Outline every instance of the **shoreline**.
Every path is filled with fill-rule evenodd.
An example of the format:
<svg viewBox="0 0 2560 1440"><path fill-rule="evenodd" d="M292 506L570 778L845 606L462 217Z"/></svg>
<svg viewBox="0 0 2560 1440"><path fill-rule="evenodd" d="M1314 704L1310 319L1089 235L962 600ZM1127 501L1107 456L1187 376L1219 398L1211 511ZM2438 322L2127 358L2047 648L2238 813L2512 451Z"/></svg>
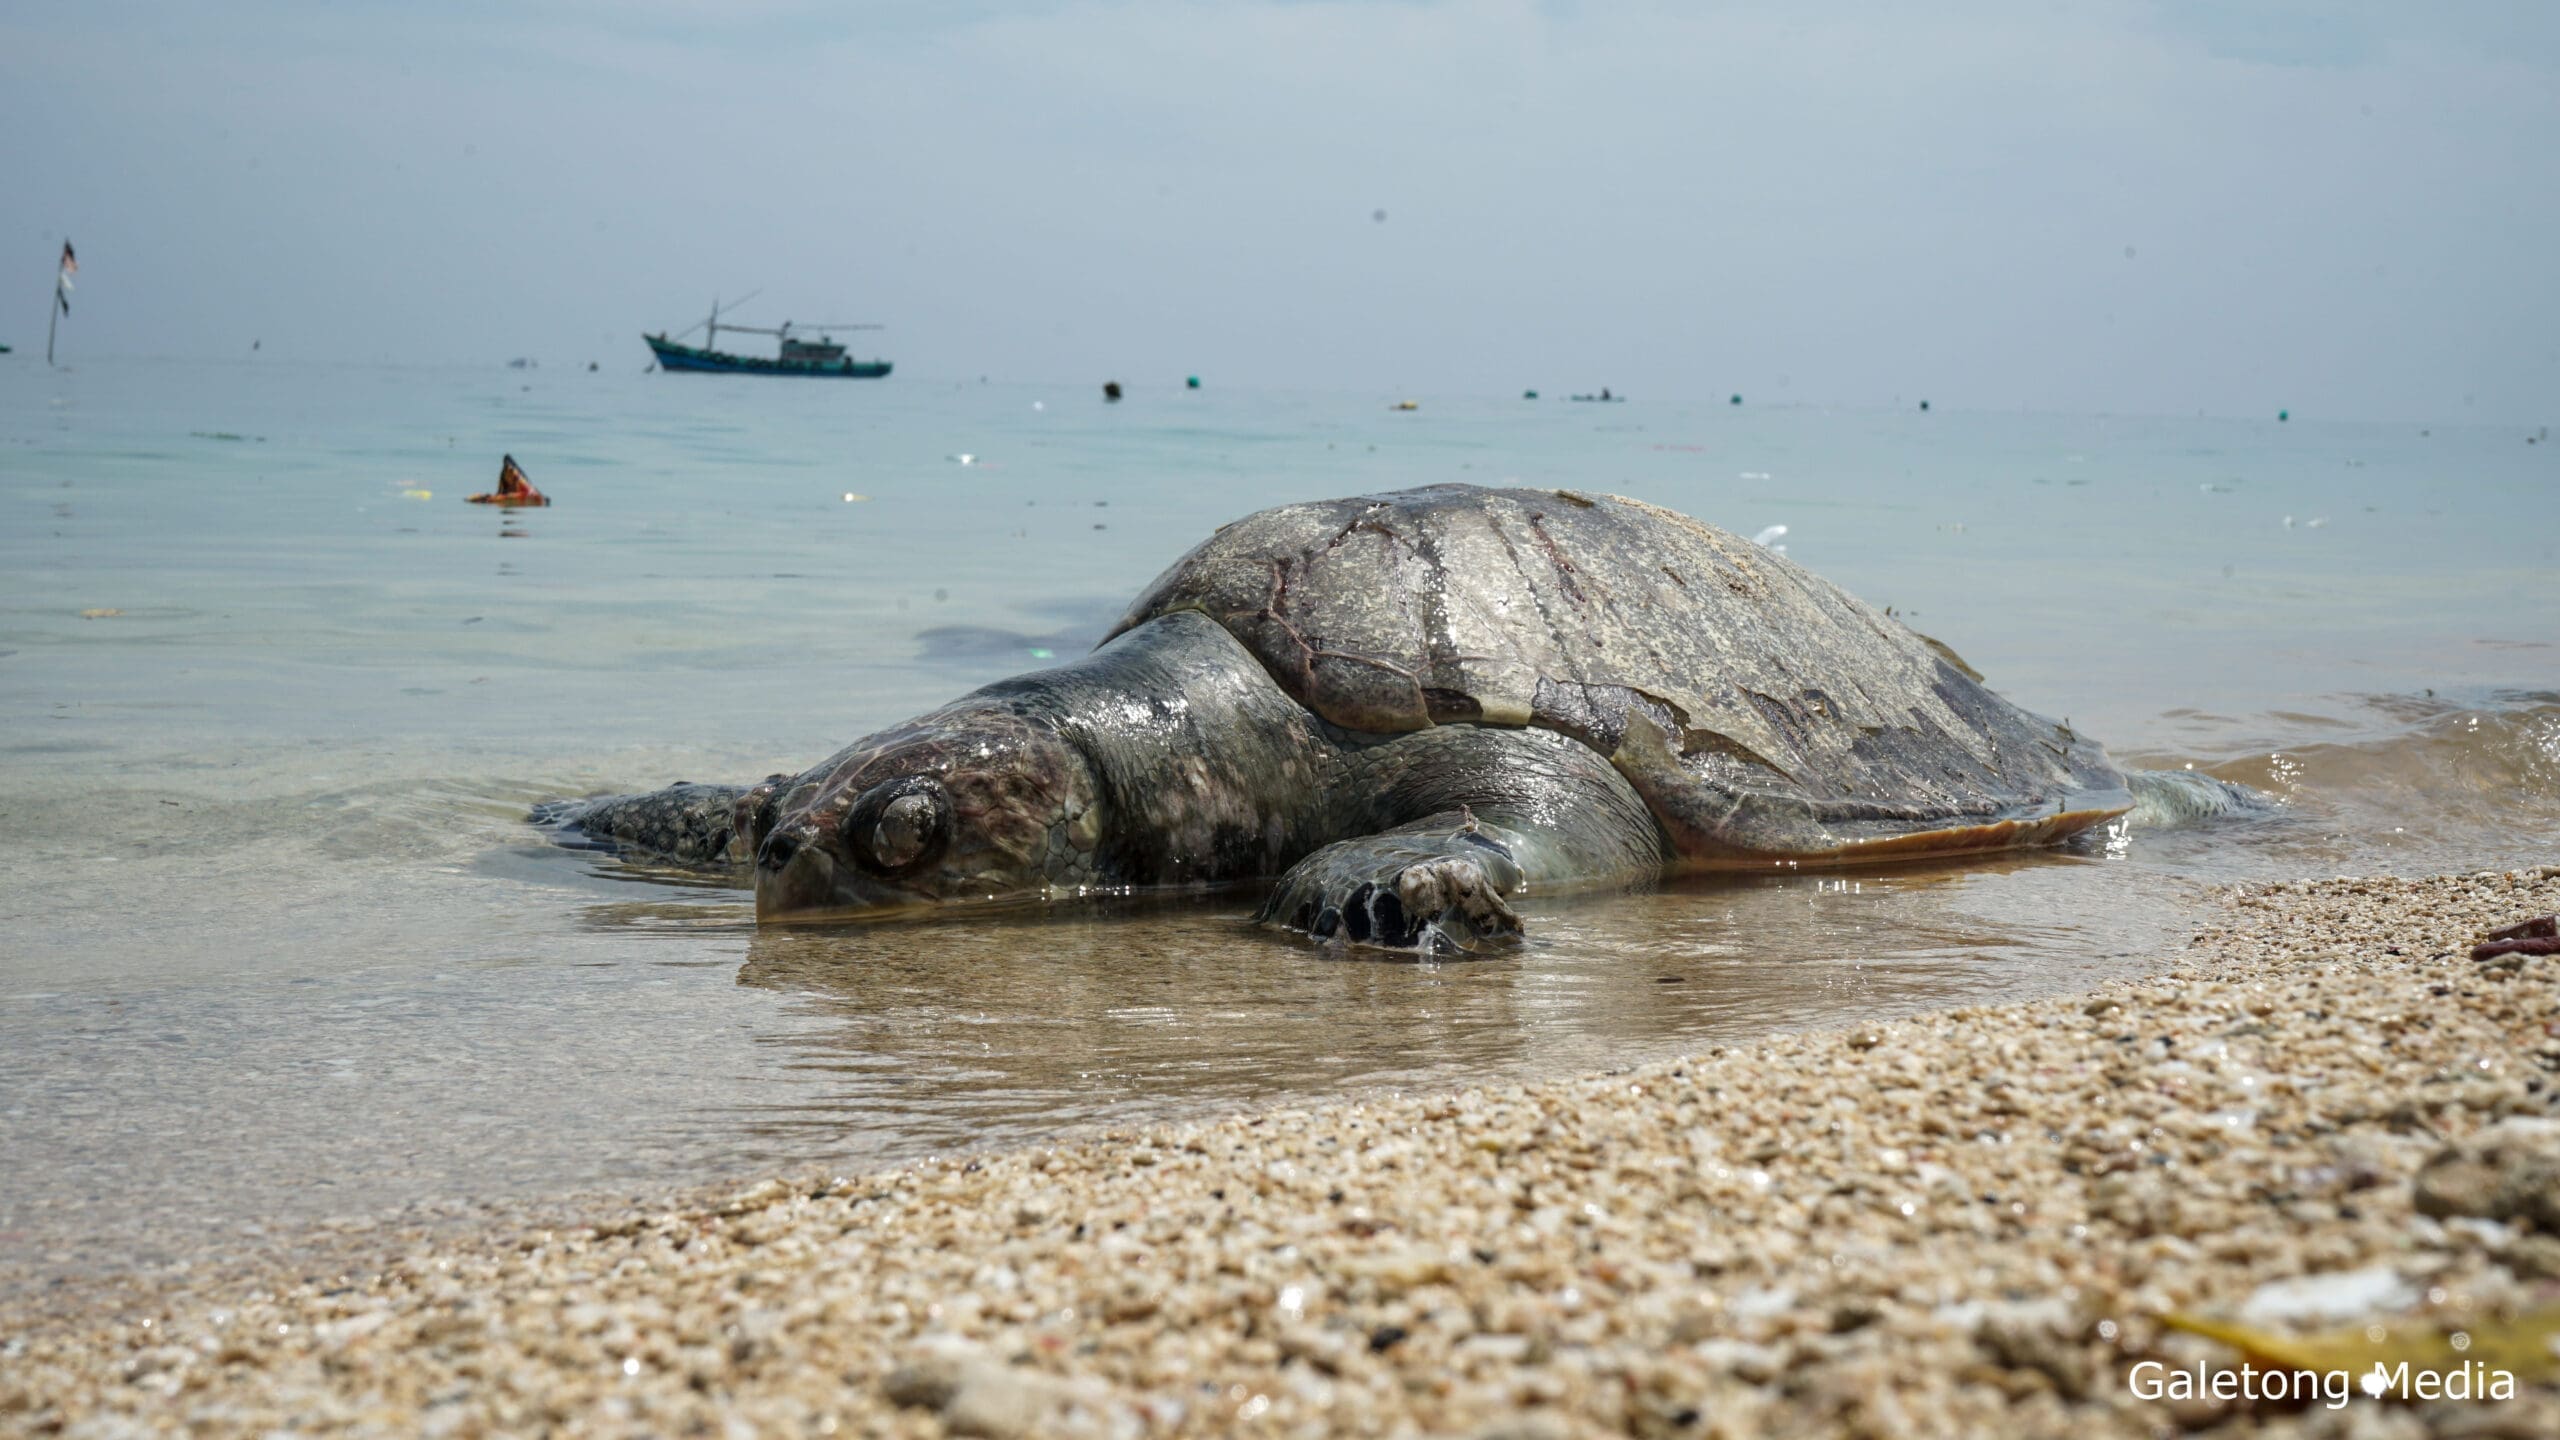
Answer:
<svg viewBox="0 0 2560 1440"><path fill-rule="evenodd" d="M0 1430L84 1435L136 1428L426 1430L721 1431L911 1434L1407 1433L1436 1435L2149 1433L2221 1423L2227 1432L2560 1434L2560 1390L2548 1368L2505 1398L2275 1408L2237 1399L2136 1397L2130 1370L2236 1366L2231 1350L2162 1328L2173 1310L2293 1334L2388 1320L2404 1329L2494 1333L2501 1318L2560 1305L2560 1200L2501 1220L2446 1192L2447 1149L2491 1127L2560 1123L2560 956L2471 962L2475 933L2560 907L2560 865L2529 872L2233 886L2185 950L2157 957L2159 977L2084 993L1772 1038L1603 1074L1153 1126L858 1175L766 1179L528 1230L503 1217L456 1232L350 1240L343 1275L236 1268L115 1283L68 1316L0 1318ZM2471 1168L2549 1189L2559 1138L2490 1153Z"/></svg>

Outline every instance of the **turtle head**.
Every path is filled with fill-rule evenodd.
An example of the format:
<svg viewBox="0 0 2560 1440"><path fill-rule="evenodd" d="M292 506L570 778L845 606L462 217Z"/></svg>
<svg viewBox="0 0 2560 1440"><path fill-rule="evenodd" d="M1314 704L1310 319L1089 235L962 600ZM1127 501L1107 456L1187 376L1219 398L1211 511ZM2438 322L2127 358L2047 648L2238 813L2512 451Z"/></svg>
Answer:
<svg viewBox="0 0 2560 1440"><path fill-rule="evenodd" d="M1039 897L1055 886L1093 883L1093 848L1101 830L1092 771L1083 753L1051 726L1007 709L954 707L865 740L808 775L756 787L741 803L740 829L754 847L759 920L861 918L967 902L986 903Z"/></svg>

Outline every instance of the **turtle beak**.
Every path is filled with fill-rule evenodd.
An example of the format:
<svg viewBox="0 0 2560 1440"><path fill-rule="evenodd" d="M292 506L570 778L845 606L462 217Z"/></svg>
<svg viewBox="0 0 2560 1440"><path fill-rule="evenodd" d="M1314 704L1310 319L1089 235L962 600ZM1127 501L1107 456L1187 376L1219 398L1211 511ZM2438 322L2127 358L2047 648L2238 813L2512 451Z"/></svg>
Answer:
<svg viewBox="0 0 2560 1440"><path fill-rule="evenodd" d="M757 849L755 882L757 919L761 921L784 919L837 908L838 866L813 826L803 823L775 828Z"/></svg>
<svg viewBox="0 0 2560 1440"><path fill-rule="evenodd" d="M835 852L830 833L804 819L778 826L758 848L755 874L756 914L759 922L870 919L929 907L930 900L869 875Z"/></svg>
<svg viewBox="0 0 2560 1440"><path fill-rule="evenodd" d="M869 875L835 850L835 836L806 819L778 826L755 851L755 920L871 920L930 907L928 898Z"/></svg>

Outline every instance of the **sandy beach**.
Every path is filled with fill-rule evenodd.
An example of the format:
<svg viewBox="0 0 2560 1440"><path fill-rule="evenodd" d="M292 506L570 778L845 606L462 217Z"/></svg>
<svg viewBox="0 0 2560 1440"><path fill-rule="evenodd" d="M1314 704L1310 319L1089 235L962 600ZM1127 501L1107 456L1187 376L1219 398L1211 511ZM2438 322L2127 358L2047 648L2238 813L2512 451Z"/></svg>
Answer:
<svg viewBox="0 0 2560 1440"><path fill-rule="evenodd" d="M1124 1132L865 1175L756 1178L632 1212L418 1238L337 1264L135 1283L65 1315L11 1320L0 1343L0 1429L81 1436L176 1432L755 1434L1795 1435L2560 1434L2547 1313L2560 1299L2560 957L2469 958L2475 934L2560 907L2560 868L2424 879L2325 880L2224 891L2215 922L2143 981L2080 996L1783 1037L1619 1072ZM2281 1336L2344 1334L2355 1363L2406 1355L2466 1374L2470 1396L2214 1397L2212 1377L2241 1363L2232 1348L2163 1325L2175 1313Z"/></svg>
<svg viewBox="0 0 2560 1440"><path fill-rule="evenodd" d="M2560 1436L2560 284L2557 280L2560 3L1353 4L1160 0L414 5L0 4L0 134L13 254L0 313L0 1436L1563 1440Z"/></svg>

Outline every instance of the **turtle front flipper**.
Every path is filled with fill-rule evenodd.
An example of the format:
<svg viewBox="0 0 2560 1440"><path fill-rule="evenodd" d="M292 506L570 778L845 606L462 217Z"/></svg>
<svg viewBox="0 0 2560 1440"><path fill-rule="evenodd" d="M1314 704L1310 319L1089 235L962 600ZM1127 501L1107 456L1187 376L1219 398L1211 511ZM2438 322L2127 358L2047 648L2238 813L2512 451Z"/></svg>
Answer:
<svg viewBox="0 0 2560 1440"><path fill-rule="evenodd" d="M1299 931L1319 940L1431 954L1478 952L1518 938L1523 926L1505 897L1521 890L1524 872L1515 857L1518 840L1462 811L1433 817L1387 832L1336 842L1314 852L1289 871L1257 914L1257 922Z"/></svg>
<svg viewBox="0 0 2560 1440"><path fill-rule="evenodd" d="M1398 736L1355 739L1344 754L1351 773L1343 791L1360 798L1339 831L1350 836L1318 848L1288 870L1256 918L1324 940L1431 954L1477 952L1518 938L1523 925L1510 903L1528 889L1571 890L1637 883L1660 877L1669 849L1660 829L1628 782L1597 752L1551 731L1448 724Z"/></svg>
<svg viewBox="0 0 2560 1440"><path fill-rule="evenodd" d="M753 858L752 842L740 840L753 828L753 810L788 777L774 776L754 787L681 783L653 792L545 802L535 807L528 818L534 824L553 830L559 843L685 865L715 867L746 863Z"/></svg>

